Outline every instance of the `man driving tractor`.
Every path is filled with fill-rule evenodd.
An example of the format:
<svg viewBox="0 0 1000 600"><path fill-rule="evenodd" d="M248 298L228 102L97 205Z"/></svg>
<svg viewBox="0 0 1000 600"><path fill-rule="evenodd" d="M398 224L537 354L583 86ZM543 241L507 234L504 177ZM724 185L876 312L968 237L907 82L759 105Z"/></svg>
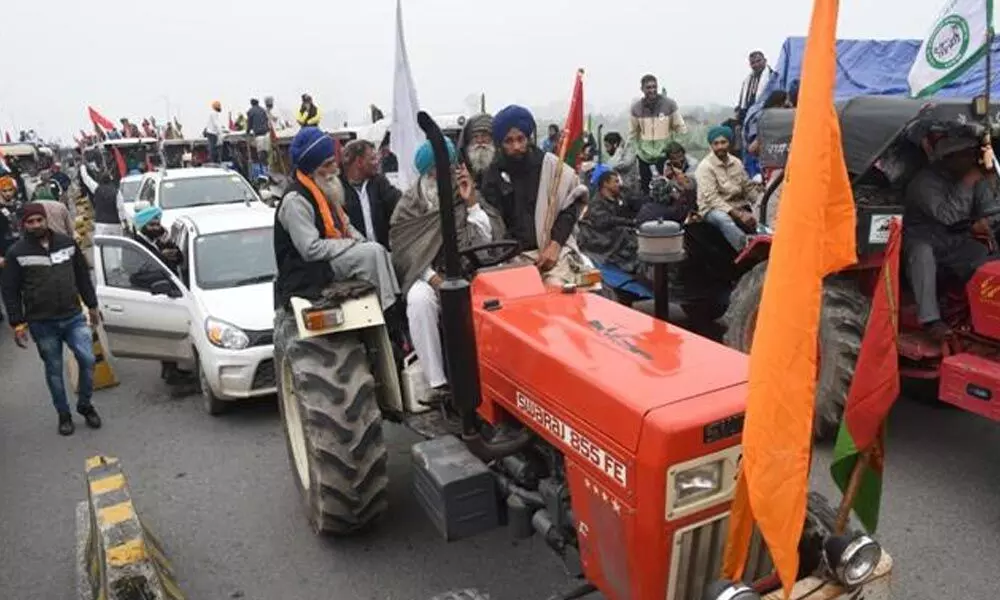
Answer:
<svg viewBox="0 0 1000 600"><path fill-rule="evenodd" d="M980 146L980 142L972 136L950 136L938 139L929 150L930 164L915 176L906 189L906 203L904 211L904 250L907 272L917 305L919 323L935 340L943 340L952 334L951 329L942 319L937 294L937 276L939 271L967 283L979 267L996 257L996 244L988 219L980 217L996 206L997 175L993 168L994 154L990 145ZM967 224L971 224L972 232L970 236ZM976 238L987 238L987 244Z"/></svg>

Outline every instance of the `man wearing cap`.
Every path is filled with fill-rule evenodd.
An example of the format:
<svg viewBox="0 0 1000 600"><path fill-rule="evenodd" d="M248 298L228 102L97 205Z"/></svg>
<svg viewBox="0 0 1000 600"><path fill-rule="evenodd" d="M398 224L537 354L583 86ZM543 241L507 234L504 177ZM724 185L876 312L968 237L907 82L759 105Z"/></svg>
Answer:
<svg viewBox="0 0 1000 600"><path fill-rule="evenodd" d="M343 206L345 192L337 175L335 144L331 137L316 127L304 127L295 135L290 150L294 172L293 179L276 212L274 247L278 271L275 287L275 309L285 311L292 296L315 299L333 282L354 279L366 281L376 287L383 312L389 311L396 303L400 290L388 251L376 242L366 241L363 235L352 226Z"/></svg>
<svg viewBox="0 0 1000 600"><path fill-rule="evenodd" d="M937 273L942 272L965 283L971 279L977 269L986 262L996 259L996 248L989 248L972 235L989 236L991 223L977 216L997 208L997 196L990 190L997 177L992 167L994 159L990 146L979 148L979 141L971 137L945 137L932 146L929 158L932 162L913 178L906 188L903 222L903 246L906 270L917 304L919 322L930 335L941 341L952 333L941 317L937 294ZM954 227L975 220L971 231Z"/></svg>
<svg viewBox="0 0 1000 600"><path fill-rule="evenodd" d="M472 176L477 189L481 188L485 173L493 162L496 155L496 146L492 137L493 121L492 116L486 113L480 113L469 118L464 128L460 139L461 161L469 171Z"/></svg>
<svg viewBox="0 0 1000 600"><path fill-rule="evenodd" d="M575 283L576 275L593 267L579 251L573 233L589 193L588 188L580 183L578 175L555 155L541 151L532 140L536 127L535 119L525 107L511 105L494 115L493 137L500 151L484 177L482 189L483 198L501 213L509 237L518 240L524 257L532 261L551 284Z"/></svg>
<svg viewBox="0 0 1000 600"><path fill-rule="evenodd" d="M701 162L695 170L695 183L697 190L697 202L698 216L718 229L737 253L746 246L748 233L755 233L757 225L753 210L760 200L761 192L758 186L752 183L740 160L728 152L734 135L732 129L726 126L715 126L708 131L708 140L712 151Z"/></svg>
<svg viewBox="0 0 1000 600"><path fill-rule="evenodd" d="M309 94L302 94L301 98L302 103L296 116L296 120L300 127L305 127L309 126L318 127L321 120L321 114L318 108Z"/></svg>
<svg viewBox="0 0 1000 600"><path fill-rule="evenodd" d="M29 337L33 338L44 365L47 384L59 418L58 432L62 435L71 435L75 429L66 393L63 369L63 345L69 346L79 365L79 387L77 411L91 428L100 428L101 420L91 403L95 358L93 352L92 334L80 306L80 299L88 307L90 322L96 325L100 320L95 292L84 256L72 238L50 230L46 224L45 208L36 202L24 205L21 220L24 236L8 250L0 281L4 304L19 347L27 348Z"/></svg>
<svg viewBox="0 0 1000 600"><path fill-rule="evenodd" d="M420 177L402 196L392 216L389 233L394 265L399 276L406 299L406 310L411 338L428 384L438 392L444 392L447 385L439 330L440 306L437 291L443 281L443 240L440 222L440 204L433 153L430 143L426 141L416 151L415 165ZM458 246L460 250L502 238L503 226L499 213L491 207L482 205L471 174L464 164L459 164L455 170L455 197L453 201ZM457 151L450 140L445 140L453 166L458 162Z"/></svg>

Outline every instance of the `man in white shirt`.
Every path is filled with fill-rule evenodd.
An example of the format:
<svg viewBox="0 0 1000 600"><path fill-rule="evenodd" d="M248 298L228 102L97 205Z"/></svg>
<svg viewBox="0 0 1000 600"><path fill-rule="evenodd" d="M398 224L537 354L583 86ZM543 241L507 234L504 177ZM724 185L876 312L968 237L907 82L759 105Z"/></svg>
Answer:
<svg viewBox="0 0 1000 600"><path fill-rule="evenodd" d="M345 208L352 225L368 239L389 248L389 222L402 194L378 170L379 163L374 144L366 140L359 140L350 141L344 148L341 174L341 178L345 191Z"/></svg>
<svg viewBox="0 0 1000 600"><path fill-rule="evenodd" d="M208 122L205 128L204 132L209 148L210 162L215 163L221 163L221 158L220 150L224 135L228 129L222 122L222 104L217 100L212 102Z"/></svg>

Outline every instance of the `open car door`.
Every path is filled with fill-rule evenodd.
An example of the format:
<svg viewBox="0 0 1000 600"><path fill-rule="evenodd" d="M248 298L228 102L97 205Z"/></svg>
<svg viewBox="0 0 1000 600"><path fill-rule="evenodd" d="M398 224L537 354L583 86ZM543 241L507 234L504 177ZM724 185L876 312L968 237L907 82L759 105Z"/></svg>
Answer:
<svg viewBox="0 0 1000 600"><path fill-rule="evenodd" d="M184 362L193 360L194 354L189 332L191 327L191 295L173 273L144 246L129 238L104 236L94 236L94 270L99 308L102 314L110 352L114 357L152 359L161 361Z"/></svg>

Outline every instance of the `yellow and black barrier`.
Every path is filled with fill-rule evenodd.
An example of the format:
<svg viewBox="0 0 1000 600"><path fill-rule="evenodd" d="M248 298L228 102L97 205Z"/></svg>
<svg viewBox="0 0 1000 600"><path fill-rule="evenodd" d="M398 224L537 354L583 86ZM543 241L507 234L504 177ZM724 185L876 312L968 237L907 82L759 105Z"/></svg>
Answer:
<svg viewBox="0 0 1000 600"><path fill-rule="evenodd" d="M86 460L86 474L88 501L78 508L78 525L85 529L78 531L78 556L79 564L78 584L81 598L87 600L183 600L184 596L176 584L173 571L158 540L140 520L135 510L128 484L117 458L97 456Z"/></svg>

